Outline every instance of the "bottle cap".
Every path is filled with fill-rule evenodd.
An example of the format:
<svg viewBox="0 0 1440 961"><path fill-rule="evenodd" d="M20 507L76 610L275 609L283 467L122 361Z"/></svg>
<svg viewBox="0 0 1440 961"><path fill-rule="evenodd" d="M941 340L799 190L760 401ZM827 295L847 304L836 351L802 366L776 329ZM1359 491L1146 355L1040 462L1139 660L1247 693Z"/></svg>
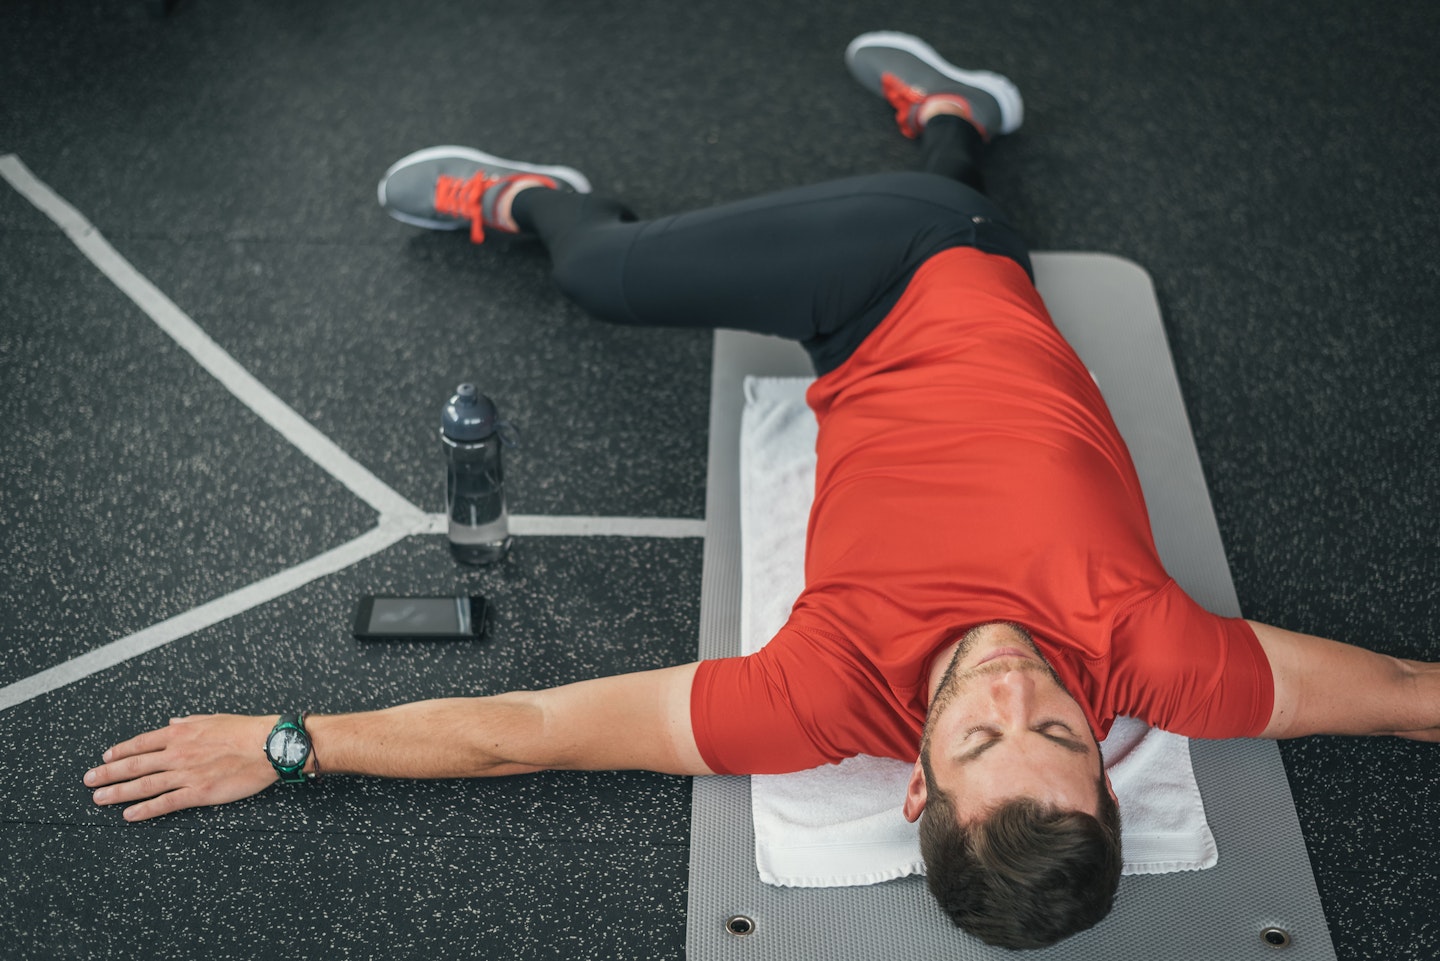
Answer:
<svg viewBox="0 0 1440 961"><path fill-rule="evenodd" d="M491 400L478 392L474 385L466 383L458 386L456 392L442 411L442 433L454 441L480 441L492 435L497 427L498 411Z"/></svg>

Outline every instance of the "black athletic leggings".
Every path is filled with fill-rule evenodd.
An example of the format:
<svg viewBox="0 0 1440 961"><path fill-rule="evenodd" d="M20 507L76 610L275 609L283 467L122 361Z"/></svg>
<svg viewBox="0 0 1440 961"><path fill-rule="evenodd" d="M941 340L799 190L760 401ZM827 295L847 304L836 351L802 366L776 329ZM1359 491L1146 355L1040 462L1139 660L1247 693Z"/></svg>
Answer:
<svg viewBox="0 0 1440 961"><path fill-rule="evenodd" d="M801 341L820 374L838 367L898 302L913 272L928 258L945 249L966 245L1011 257L1030 273L1027 247L999 209L982 194L979 161L984 144L975 128L959 118L942 115L931 120L922 131L922 171L878 174L842 179L650 221L639 221L620 203L603 197L532 188L516 195L512 213L520 227L539 236L552 258L554 278L563 292L599 319L630 325L743 329Z"/></svg>

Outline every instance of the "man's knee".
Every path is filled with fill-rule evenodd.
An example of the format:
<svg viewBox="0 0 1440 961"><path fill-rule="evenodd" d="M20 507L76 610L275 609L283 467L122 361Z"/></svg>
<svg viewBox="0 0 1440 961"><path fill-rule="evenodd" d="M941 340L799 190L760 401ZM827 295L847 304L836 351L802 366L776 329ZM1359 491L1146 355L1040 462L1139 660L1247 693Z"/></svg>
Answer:
<svg viewBox="0 0 1440 961"><path fill-rule="evenodd" d="M617 223L607 227L589 229L550 248L553 281L565 296L599 319L614 323L635 323L624 297L623 273L633 229Z"/></svg>

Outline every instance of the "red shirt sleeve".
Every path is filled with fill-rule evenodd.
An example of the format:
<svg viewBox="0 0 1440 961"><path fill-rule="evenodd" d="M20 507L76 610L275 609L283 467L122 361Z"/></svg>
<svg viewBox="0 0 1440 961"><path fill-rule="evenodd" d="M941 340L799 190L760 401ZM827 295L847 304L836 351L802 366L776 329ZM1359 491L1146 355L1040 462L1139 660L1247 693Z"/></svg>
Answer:
<svg viewBox="0 0 1440 961"><path fill-rule="evenodd" d="M757 653L745 656L701 661L692 686L690 708L692 727L698 749L707 765L718 774L749 774L786 773L815 767L831 760L814 746L796 714L783 662L786 658L778 658L787 636L784 630Z"/></svg>
<svg viewBox="0 0 1440 961"><path fill-rule="evenodd" d="M1273 676L1267 659L1250 625L1244 619L1220 617L1201 608L1172 580L1165 587L1120 613L1112 628L1111 692L1113 712L1134 716L1164 730L1195 738L1256 737L1268 724L1273 707Z"/></svg>
<svg viewBox="0 0 1440 961"><path fill-rule="evenodd" d="M791 624L784 626L761 650L748 656L701 661L692 686L690 709L692 728L700 754L712 771L725 774L769 774L805 770L860 754L913 759L920 726L890 704L883 675L846 649L845 640Z"/></svg>

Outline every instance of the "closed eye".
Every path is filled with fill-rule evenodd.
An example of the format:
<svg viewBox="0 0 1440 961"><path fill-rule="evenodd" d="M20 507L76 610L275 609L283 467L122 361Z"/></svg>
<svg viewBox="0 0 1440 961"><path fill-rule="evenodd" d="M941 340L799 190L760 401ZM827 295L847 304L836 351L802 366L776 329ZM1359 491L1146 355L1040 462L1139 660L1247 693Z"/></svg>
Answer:
<svg viewBox="0 0 1440 961"><path fill-rule="evenodd" d="M1076 735L1074 731L1065 723L1058 721L1047 721L1033 729L1048 739L1074 753L1081 754L1089 754L1089 749L1087 743Z"/></svg>
<svg viewBox="0 0 1440 961"><path fill-rule="evenodd" d="M1082 739L1078 737L1069 725L1061 721L1052 719L1041 722L1030 729L1049 741L1075 754L1089 754L1088 744ZM996 728L984 726L975 726L966 731L963 740L968 742L973 735L982 734L989 735L978 744L959 754L955 759L959 762L964 763L974 760L999 743L1004 735Z"/></svg>

